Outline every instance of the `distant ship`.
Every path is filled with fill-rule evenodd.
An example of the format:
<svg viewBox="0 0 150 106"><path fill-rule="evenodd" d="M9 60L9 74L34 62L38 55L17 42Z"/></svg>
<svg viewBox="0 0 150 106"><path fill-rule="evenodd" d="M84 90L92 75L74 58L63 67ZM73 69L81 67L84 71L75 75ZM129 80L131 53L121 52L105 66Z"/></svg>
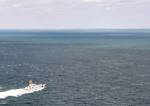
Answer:
<svg viewBox="0 0 150 106"><path fill-rule="evenodd" d="M28 92L30 91L34 91L32 90L37 91L38 91L46 88L46 84L35 84L31 81L33 80L29 80L28 82L28 86L23 89L28 90Z"/></svg>

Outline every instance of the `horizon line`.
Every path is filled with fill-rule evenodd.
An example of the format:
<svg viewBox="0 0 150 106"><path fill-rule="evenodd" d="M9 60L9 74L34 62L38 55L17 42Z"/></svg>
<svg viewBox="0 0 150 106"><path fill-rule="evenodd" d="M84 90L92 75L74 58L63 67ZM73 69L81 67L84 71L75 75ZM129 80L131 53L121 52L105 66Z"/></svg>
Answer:
<svg viewBox="0 0 150 106"><path fill-rule="evenodd" d="M9 30L10 32L11 30L14 31L18 31L16 30L21 31L27 31L25 30L30 31L35 31L33 30L37 31L35 30L44 31L53 31L57 30L55 31L59 30L57 31L62 30L150 30L150 28L64 28L54 29L50 28L52 29L48 29L44 28L46 29L38 28L40 29L37 28L33 29L35 28L31 28L27 29L28 28L21 29L17 28L19 29L16 28L16 29L11 28L13 29L1 29L0 27L0 31L8 30L7 31Z"/></svg>

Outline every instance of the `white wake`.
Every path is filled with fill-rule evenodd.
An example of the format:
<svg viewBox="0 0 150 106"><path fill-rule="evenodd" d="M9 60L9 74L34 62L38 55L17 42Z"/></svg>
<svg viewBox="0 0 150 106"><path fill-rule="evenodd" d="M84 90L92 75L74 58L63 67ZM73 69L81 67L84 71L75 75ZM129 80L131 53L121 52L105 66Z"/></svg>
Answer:
<svg viewBox="0 0 150 106"><path fill-rule="evenodd" d="M1 92L0 93L0 99L4 99L10 96L15 97L17 97L22 96L22 95L31 93L35 92L40 91L46 88L46 85L44 84L29 84L31 85L24 88L14 89L12 89L7 91Z"/></svg>

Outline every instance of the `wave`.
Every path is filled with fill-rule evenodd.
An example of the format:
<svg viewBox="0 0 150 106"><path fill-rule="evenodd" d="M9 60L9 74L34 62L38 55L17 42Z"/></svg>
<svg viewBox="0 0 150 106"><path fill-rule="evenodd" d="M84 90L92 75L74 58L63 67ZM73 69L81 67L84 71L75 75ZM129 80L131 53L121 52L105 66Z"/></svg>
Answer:
<svg viewBox="0 0 150 106"><path fill-rule="evenodd" d="M0 92L0 99L4 99L11 96L12 97L17 97L22 96L22 95L31 93L35 92L40 91L46 88L46 85L44 84L30 84L30 85L24 88L14 89L9 90L2 92Z"/></svg>

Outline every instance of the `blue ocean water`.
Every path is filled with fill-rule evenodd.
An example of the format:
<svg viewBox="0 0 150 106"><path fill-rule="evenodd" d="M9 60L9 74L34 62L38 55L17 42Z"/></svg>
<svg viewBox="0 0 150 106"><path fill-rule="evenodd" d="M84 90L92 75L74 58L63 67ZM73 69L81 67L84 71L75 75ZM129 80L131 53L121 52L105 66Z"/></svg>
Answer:
<svg viewBox="0 0 150 106"><path fill-rule="evenodd" d="M113 31L95 31L91 32L85 31L40 31L0 31L0 92L2 92L11 89L15 89L27 86L26 81L32 79L36 83L43 83L47 84L47 89L42 91L24 95L19 97L10 97L0 100L0 106L69 106L149 106L150 104L150 43L150 31L140 31L136 30L132 31Z"/></svg>

